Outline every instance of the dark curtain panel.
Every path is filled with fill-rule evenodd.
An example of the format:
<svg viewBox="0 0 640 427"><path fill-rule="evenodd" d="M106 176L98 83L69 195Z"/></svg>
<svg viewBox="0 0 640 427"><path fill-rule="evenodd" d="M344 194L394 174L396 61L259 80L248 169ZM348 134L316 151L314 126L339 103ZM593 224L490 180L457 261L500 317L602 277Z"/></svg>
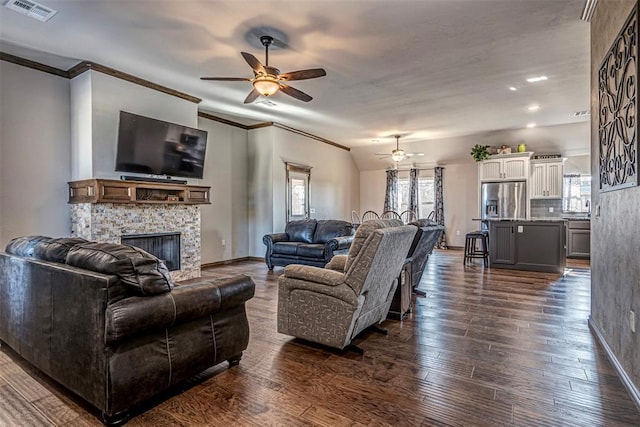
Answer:
<svg viewBox="0 0 640 427"><path fill-rule="evenodd" d="M419 214L418 210L419 208L419 181L418 183L419 170L415 168L411 168L409 172L409 198L408 209L415 213L417 218Z"/></svg>
<svg viewBox="0 0 640 427"><path fill-rule="evenodd" d="M434 167L434 191L435 217L435 221L440 225L444 225L444 219L443 186L443 172L444 168L440 167ZM436 246L437 248L442 249L447 249L446 240L446 236L444 232L443 232Z"/></svg>
<svg viewBox="0 0 640 427"><path fill-rule="evenodd" d="M386 190L384 206L383 212L388 211L397 211L398 201L398 171L394 169L386 171L387 175L386 182Z"/></svg>

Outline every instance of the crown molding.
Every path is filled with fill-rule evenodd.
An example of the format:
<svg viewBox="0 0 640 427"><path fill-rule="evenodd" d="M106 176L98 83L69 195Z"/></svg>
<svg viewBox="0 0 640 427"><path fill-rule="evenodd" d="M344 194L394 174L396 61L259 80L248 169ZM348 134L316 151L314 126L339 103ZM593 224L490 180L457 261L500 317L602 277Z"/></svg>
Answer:
<svg viewBox="0 0 640 427"><path fill-rule="evenodd" d="M84 61L68 70L68 74L70 79L77 77L87 71L93 70L123 80L167 94L192 102L198 104L203 100L198 98L176 90L138 77L103 65L88 61Z"/></svg>
<svg viewBox="0 0 640 427"><path fill-rule="evenodd" d="M88 61L81 62L68 70L63 70L13 55L4 52L0 52L0 60L1 60L61 77L71 79L87 71L92 70L145 87L170 95L198 104L202 101L201 99L187 94L120 71L103 65Z"/></svg>
<svg viewBox="0 0 640 427"><path fill-rule="evenodd" d="M65 78L69 78L67 71L53 67L33 61L13 55L4 52L0 52L0 60L8 62L43 72Z"/></svg>

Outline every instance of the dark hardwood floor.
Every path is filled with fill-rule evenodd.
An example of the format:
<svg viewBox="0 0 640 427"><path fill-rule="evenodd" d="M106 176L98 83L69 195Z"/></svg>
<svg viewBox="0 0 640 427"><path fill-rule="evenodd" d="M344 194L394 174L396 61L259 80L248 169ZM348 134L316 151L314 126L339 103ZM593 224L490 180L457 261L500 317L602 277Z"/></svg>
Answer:
<svg viewBox="0 0 640 427"><path fill-rule="evenodd" d="M590 302L590 273L587 262L572 262L564 276L483 268L477 263L463 268L461 251L439 251L431 257L420 286L428 296L416 299L413 313L404 321L385 321L388 336L367 332L356 340L366 355L340 352L310 344L276 333L277 280L282 268L270 273L262 262L244 262L204 270L205 276L225 276L237 273L249 274L256 282L256 296L247 304L251 330L250 344L239 366L228 369L226 362L207 371L185 387L183 392L166 396L145 412L134 417L128 426L277 425L292 426L303 425L343 426L376 425L410 426L479 425L555 426L640 425L640 414L587 326ZM83 404L36 372L5 346L0 353L0 425L99 425L99 420Z"/></svg>

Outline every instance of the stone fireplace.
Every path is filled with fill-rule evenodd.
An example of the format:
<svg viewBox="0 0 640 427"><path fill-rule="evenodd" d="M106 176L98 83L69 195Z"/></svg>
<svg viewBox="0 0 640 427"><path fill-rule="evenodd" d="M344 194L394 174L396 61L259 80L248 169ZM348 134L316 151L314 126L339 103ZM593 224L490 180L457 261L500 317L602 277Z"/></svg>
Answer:
<svg viewBox="0 0 640 427"><path fill-rule="evenodd" d="M172 278L177 281L200 277L201 257L201 225L200 204L209 204L209 187L171 183L100 179L88 179L69 183L69 201L71 205L71 225L73 236L93 241L109 243L128 243L152 253L162 260L170 260L171 267L176 269L170 272Z"/></svg>
<svg viewBox="0 0 640 427"><path fill-rule="evenodd" d="M94 241L110 243L122 243L122 236L146 234L159 234L180 233L180 270L170 271L173 280L182 280L200 277L200 207L195 205L148 204L80 203L71 205L72 236Z"/></svg>

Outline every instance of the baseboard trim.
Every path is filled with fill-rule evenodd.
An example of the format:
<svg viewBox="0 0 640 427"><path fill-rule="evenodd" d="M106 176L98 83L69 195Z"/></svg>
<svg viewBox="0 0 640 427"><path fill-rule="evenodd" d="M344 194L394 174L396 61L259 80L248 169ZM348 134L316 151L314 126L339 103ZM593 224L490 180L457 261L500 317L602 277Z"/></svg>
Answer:
<svg viewBox="0 0 640 427"><path fill-rule="evenodd" d="M587 323L598 341L602 346L606 352L607 356L617 372L623 384L627 390L639 411L640 409L640 393L639 391L631 380L613 352L607 343L602 333L590 315Z"/></svg>
<svg viewBox="0 0 640 427"><path fill-rule="evenodd" d="M201 268L206 268L219 266L232 264L234 263L246 261L257 261L264 262L264 258L258 257L252 257L246 256L248 257L242 257L226 260L208 263L205 263L201 264Z"/></svg>

